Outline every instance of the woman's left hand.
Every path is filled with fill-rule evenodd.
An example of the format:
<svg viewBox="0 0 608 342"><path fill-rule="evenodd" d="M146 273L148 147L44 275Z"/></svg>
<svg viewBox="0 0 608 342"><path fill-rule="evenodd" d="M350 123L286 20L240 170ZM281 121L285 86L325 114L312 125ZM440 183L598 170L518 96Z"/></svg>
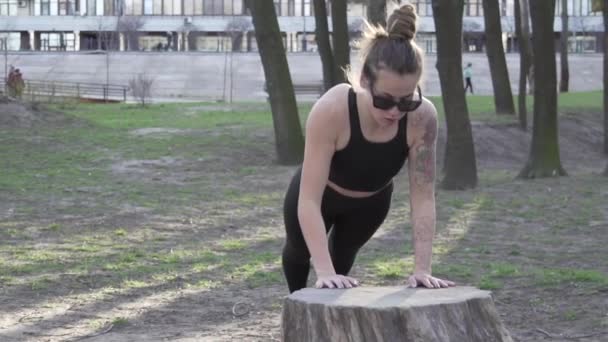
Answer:
<svg viewBox="0 0 608 342"><path fill-rule="evenodd" d="M413 288L417 287L421 285L427 288L445 288L455 286L455 283L451 281L438 278L432 276L431 274L423 272L415 272L407 279L407 286Z"/></svg>

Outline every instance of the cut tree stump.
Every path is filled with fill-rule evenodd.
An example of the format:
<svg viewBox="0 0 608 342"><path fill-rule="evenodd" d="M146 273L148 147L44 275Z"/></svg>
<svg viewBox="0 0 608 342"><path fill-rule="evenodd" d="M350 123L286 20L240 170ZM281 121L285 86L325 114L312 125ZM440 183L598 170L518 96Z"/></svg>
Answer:
<svg viewBox="0 0 608 342"><path fill-rule="evenodd" d="M419 341L490 342L495 341L512 342L512 339L501 321L489 292L470 287L455 287L443 289L430 289L398 287L360 287L351 289L318 289L308 288L297 291L287 297L284 303L282 317L282 339L286 342L372 342Z"/></svg>

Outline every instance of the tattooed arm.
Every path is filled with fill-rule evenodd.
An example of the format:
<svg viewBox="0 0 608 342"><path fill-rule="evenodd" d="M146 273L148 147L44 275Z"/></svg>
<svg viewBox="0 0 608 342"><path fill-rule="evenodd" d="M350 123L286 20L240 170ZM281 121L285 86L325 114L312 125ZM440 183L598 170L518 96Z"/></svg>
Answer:
<svg viewBox="0 0 608 342"><path fill-rule="evenodd" d="M453 286L453 282L442 280L431 276L432 270L431 264L433 239L435 232L436 215L435 206L435 195L434 191L435 183L437 124L437 115L435 107L429 101L425 100L423 105L414 114L408 131L411 135L409 158L410 201L414 251L414 273L408 280L410 286L415 287L420 284L430 288L435 288Z"/></svg>

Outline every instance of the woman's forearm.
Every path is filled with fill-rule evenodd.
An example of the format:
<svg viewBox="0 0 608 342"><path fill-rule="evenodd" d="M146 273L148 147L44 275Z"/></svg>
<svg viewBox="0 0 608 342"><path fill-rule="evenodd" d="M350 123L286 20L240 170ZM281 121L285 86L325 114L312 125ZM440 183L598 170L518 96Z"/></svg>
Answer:
<svg viewBox="0 0 608 342"><path fill-rule="evenodd" d="M432 268L431 264L432 256L432 251L433 239L435 232L435 215L421 215L419 216L413 216L412 220L413 226L414 263L414 271L419 272L432 273Z"/></svg>
<svg viewBox="0 0 608 342"><path fill-rule="evenodd" d="M324 275L332 275L336 273L329 253L328 242L326 230L319 206L313 201L303 201L299 203L298 212L298 216L301 228L306 244L311 255L312 263L317 276Z"/></svg>

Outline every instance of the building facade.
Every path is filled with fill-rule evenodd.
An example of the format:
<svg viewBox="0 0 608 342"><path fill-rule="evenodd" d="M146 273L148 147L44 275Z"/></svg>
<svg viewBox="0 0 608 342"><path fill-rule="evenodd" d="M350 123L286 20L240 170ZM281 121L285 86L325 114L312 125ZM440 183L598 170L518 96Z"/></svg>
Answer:
<svg viewBox="0 0 608 342"><path fill-rule="evenodd" d="M257 51L250 15L243 0L0 0L0 49L48 51L118 50L158 51ZM598 52L603 50L603 23L601 13L592 12L591 0L557 0L554 29L558 40L561 29L561 1L568 1L570 51L575 52ZM314 35L315 24L312 0L274 0L286 51L316 51ZM471 52L480 52L484 50L484 28L482 0L465 0L463 34L463 50ZM418 42L429 54L436 51L435 29L432 14L432 0L412 0L419 13ZM507 51L516 51L517 39L514 34L513 0L500 0L504 44ZM357 37L367 8L359 2L348 3L349 30L353 39ZM332 10L328 3L328 14Z"/></svg>

